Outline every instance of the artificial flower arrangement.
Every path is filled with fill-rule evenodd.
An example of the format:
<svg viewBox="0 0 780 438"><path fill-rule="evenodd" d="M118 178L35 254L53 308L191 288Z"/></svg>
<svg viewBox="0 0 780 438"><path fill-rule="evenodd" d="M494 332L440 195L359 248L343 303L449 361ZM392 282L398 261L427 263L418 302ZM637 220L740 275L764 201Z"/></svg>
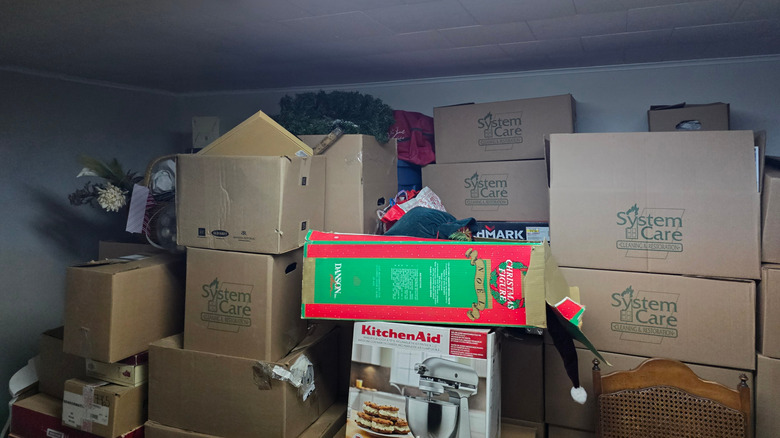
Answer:
<svg viewBox="0 0 780 438"><path fill-rule="evenodd" d="M117 212L127 204L129 195L132 191L134 185L144 178L133 171L125 172L116 158L112 159L109 163L87 156L80 156L80 162L84 166L77 178L86 176L103 178L105 182L98 182L90 181L85 183L84 187L75 191L68 196L71 205L77 206L87 204L95 208L99 207L109 212Z"/></svg>

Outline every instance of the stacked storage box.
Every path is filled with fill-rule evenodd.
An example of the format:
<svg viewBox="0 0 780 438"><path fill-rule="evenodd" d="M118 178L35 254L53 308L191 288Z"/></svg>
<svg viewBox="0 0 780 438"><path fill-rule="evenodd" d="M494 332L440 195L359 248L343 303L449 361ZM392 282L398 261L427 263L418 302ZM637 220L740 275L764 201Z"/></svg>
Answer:
<svg viewBox="0 0 780 438"><path fill-rule="evenodd" d="M522 240L548 240L549 205L545 151L545 137L552 133L574 133L575 101L569 94L556 96L434 108L436 163L422 167L422 182L438 195L447 211L458 219L473 217L477 220L477 237ZM543 345L538 336L524 334L521 338L509 337L502 339L502 387L512 389L502 391L502 416L508 420L526 422L535 428L544 422L543 361Z"/></svg>
<svg viewBox="0 0 780 438"><path fill-rule="evenodd" d="M434 108L434 121L437 144L436 164L425 166L422 173L422 186L428 186L438 195L448 212L459 219L471 217L477 219L478 237L526 240L541 240L549 237L547 223L549 219L547 172L545 157L545 136L554 133L574 133L575 102L571 95L547 97Z"/></svg>
<svg viewBox="0 0 780 438"><path fill-rule="evenodd" d="M758 350L756 374L756 437L775 436L780 428L780 419L777 415L780 404L777 388L780 387L780 157L767 157L764 178L762 198L762 266L760 287L758 293Z"/></svg>
<svg viewBox="0 0 780 438"><path fill-rule="evenodd" d="M582 329L614 367L601 366L603 373L636 367L646 357L666 357L688 363L700 377L735 388L742 372L748 375L750 386L756 368L755 341L756 280L760 280L760 188L754 136L751 131L709 131L550 135L550 225L552 245L567 282L580 288L582 303L588 310ZM595 429L595 401L591 399L583 406L564 396L565 371L548 360L545 378L547 422L561 429L574 429L592 433ZM580 376L589 392L592 354L579 349Z"/></svg>
<svg viewBox="0 0 780 438"><path fill-rule="evenodd" d="M106 249L101 245L98 260L68 268L64 326L43 333L36 367L39 380L39 393L19 401L12 407L13 417L11 433L16 436L35 438L55 435L111 438L121 436L143 436L143 425L146 420L147 380L147 350L150 342L181 331L184 294L183 256L156 253L151 247L116 246Z"/></svg>
<svg viewBox="0 0 780 438"><path fill-rule="evenodd" d="M395 193L395 144L380 145L371 137L355 135L342 136L323 156L311 156L312 148L322 137L296 138L260 111L195 155L179 155L177 167L177 201L178 243L187 248L186 291L183 333L154 342L150 348L150 389L148 437L179 436L246 437L257 436L298 437L311 425L325 434L333 432L328 428L312 425L336 402L340 367L333 353L339 349L339 330L332 324L309 324L301 318L302 246L306 233L331 227L356 234L376 230L377 212Z"/></svg>

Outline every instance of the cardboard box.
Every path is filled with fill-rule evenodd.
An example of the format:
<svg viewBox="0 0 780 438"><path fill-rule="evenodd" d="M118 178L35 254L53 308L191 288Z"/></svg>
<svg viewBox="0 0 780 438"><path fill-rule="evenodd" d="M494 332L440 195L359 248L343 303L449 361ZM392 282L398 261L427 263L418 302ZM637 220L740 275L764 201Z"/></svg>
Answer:
<svg viewBox="0 0 780 438"><path fill-rule="evenodd" d="M150 342L180 332L183 326L184 294L184 256L171 254L160 254L137 260L112 260L69 267L67 271L67 287L65 305L64 341L64 352L109 363L116 362L146 350Z"/></svg>
<svg viewBox="0 0 780 438"><path fill-rule="evenodd" d="M287 355L306 335L307 323L300 318L302 270L302 250L298 249L281 255L271 255L189 248L187 255L187 272L184 333L184 349L268 361L277 360Z"/></svg>
<svg viewBox="0 0 780 438"><path fill-rule="evenodd" d="M757 367L755 389L755 427L756 437L760 438L777 436L777 433L780 428L780 418L777 414L780 409L780 394L777 393L780 386L780 360L764 356L759 354L757 357Z"/></svg>
<svg viewBox="0 0 780 438"><path fill-rule="evenodd" d="M649 130L654 132L663 131L724 131L730 129L730 123L729 104L725 103L695 104L682 103L677 105L663 105L651 106L647 113Z"/></svg>
<svg viewBox="0 0 780 438"><path fill-rule="evenodd" d="M517 161L447 164L433 164L423 167L423 184L435 192L448 212L459 219L472 217L482 221L510 221L547 222L549 218L549 190L547 184L547 168L544 160L524 160Z"/></svg>
<svg viewBox="0 0 780 438"><path fill-rule="evenodd" d="M101 380L124 386L138 386L144 383L148 380L148 353L146 351L114 363L107 363L90 359L86 359L86 372L87 376Z"/></svg>
<svg viewBox="0 0 780 438"><path fill-rule="evenodd" d="M281 156L234 156L180 155L177 162L177 243L182 246L258 253L279 254L301 247L309 229L320 229L324 226L325 158L321 156L305 158Z"/></svg>
<svg viewBox="0 0 780 438"><path fill-rule="evenodd" d="M521 422L505 418L502 418L501 425L501 438L545 438L545 426L543 423Z"/></svg>
<svg viewBox="0 0 780 438"><path fill-rule="evenodd" d="M762 266L762 278L758 295L758 302L757 341L758 351L765 356L776 358L780 358L780 265L771 265L767 264Z"/></svg>
<svg viewBox="0 0 780 438"><path fill-rule="evenodd" d="M284 155L312 156L312 150L298 138L261 111L259 111L199 151L199 155L234 156L250 156L263 155L267 156Z"/></svg>
<svg viewBox="0 0 780 438"><path fill-rule="evenodd" d="M685 362L744 369L755 369L756 285L754 281L742 280L722 280L670 275L569 268L559 268L567 282L579 288L581 303L587 310L582 323L582 330L600 351L676 359Z"/></svg>
<svg viewBox="0 0 780 438"><path fill-rule="evenodd" d="M312 424L297 438L333 438L335 437L342 438L346 435L337 435L338 431L346 426L346 412L347 406L345 402L340 401L335 403L329 408Z"/></svg>
<svg viewBox="0 0 780 438"><path fill-rule="evenodd" d="M535 159L544 158L544 136L553 133L573 133L575 120L575 101L569 93L564 95L452 106L434 108L434 128L436 139L436 164Z"/></svg>
<svg viewBox="0 0 780 438"><path fill-rule="evenodd" d="M112 438L122 435L143 425L146 420L146 405L147 389L146 385L132 387L116 385L93 379L71 379L65 382L62 412L62 423L70 427L97 435L106 438Z"/></svg>
<svg viewBox="0 0 780 438"><path fill-rule="evenodd" d="M332 360L333 351L338 350L337 333L332 330L323 333L317 329L287 356L274 362L269 362L182 349L182 336L174 336L157 341L150 346L149 420L169 426L205 434L237 438L262 436L297 437L335 402L338 363ZM285 375L289 376L299 387L283 379Z"/></svg>
<svg viewBox="0 0 780 438"><path fill-rule="evenodd" d="M373 320L449 324L546 327L546 303L555 305L568 296L579 302L579 291L566 285L546 244L535 242L469 242L389 236L376 236L315 232L310 233L304 249L302 316L308 318L346 320Z"/></svg>
<svg viewBox="0 0 780 438"><path fill-rule="evenodd" d="M402 427L406 421L413 436L454 436L455 431L461 436L499 437L501 414L501 362L499 336L494 330L403 324L379 321L360 321L355 323L349 395L347 413L347 437L359 436L364 437L373 436L368 423L383 415L389 418L387 428ZM453 435L448 435L446 431L453 431ZM430 402L429 395L435 400Z"/></svg>
<svg viewBox="0 0 780 438"><path fill-rule="evenodd" d="M536 335L513 335L502 336L501 343L501 377L502 387L512 389L501 392L501 411L503 419L536 423L544 423L544 356L543 352L544 346L543 337Z"/></svg>
<svg viewBox="0 0 780 438"><path fill-rule="evenodd" d="M12 419L9 436L15 436L21 438L95 438L99 436L97 435L72 428L62 424L63 401L57 397L53 397L43 393L39 393L17 401L11 407L11 415ZM144 438L144 428L141 426L127 433L117 435L125 438Z"/></svg>
<svg viewBox="0 0 780 438"><path fill-rule="evenodd" d="M757 185L757 165L752 131L718 131L714 132L674 132L583 134L554 134L550 136L550 220L551 240L555 242L555 254L560 266L751 279L760 279L760 196Z"/></svg>
<svg viewBox="0 0 780 438"><path fill-rule="evenodd" d="M72 378L81 378L86 377L85 358L63 352L63 342L64 326L44 331L39 340L39 350L36 362L36 370L38 378L38 391L58 399L62 398L65 381Z"/></svg>
<svg viewBox="0 0 780 438"><path fill-rule="evenodd" d="M215 435L210 435L163 425L154 421L148 420L145 424L145 438L222 438Z"/></svg>
<svg viewBox="0 0 780 438"><path fill-rule="evenodd" d="M547 438L595 438L595 432L591 431L584 431L551 425L548 428Z"/></svg>
<svg viewBox="0 0 780 438"><path fill-rule="evenodd" d="M477 231L474 233L474 237L485 239L504 239L508 240L549 241L549 224L546 222L523 222L501 221L477 221L476 224Z"/></svg>
<svg viewBox="0 0 780 438"><path fill-rule="evenodd" d="M323 154L327 157L325 191L325 207L324 230L338 232L376 234L379 227L378 210L386 208L398 192L396 139L392 139L387 143L380 145L373 136L361 135L343 135ZM313 148L322 140L323 136L305 135L300 137L302 141Z"/></svg>
<svg viewBox="0 0 780 438"><path fill-rule="evenodd" d="M780 157L766 157L764 172L762 199L762 261L766 263L780 263Z"/></svg>
<svg viewBox="0 0 780 438"><path fill-rule="evenodd" d="M137 254L143 254L147 255L161 253L165 252L165 250L157 248L149 244L108 241L99 241L98 250L98 260L118 258L125 256Z"/></svg>
<svg viewBox="0 0 780 438"><path fill-rule="evenodd" d="M559 354L554 348L546 348L545 353L545 415L547 424L587 431L595 431L596 406L593 393L592 376L592 371L594 355L586 349L577 348L580 383L587 393L588 397L587 401L582 405L574 401L570 395L571 383L567 375ZM686 363L696 375L703 379L720 383L735 390L740 381L739 375L746 374L748 378L748 385L753 389L753 371L698 365ZM633 369L643 362L647 357L608 353L602 353L604 357L612 366L607 366L602 362L600 367L603 374L616 371Z"/></svg>

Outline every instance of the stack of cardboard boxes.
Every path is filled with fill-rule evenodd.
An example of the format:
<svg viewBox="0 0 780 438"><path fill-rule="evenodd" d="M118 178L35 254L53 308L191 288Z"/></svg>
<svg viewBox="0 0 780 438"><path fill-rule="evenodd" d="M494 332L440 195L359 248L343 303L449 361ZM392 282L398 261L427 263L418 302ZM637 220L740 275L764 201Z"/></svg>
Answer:
<svg viewBox="0 0 780 438"><path fill-rule="evenodd" d="M741 373L748 374L750 388L755 371L756 283L761 277L761 227L760 166L753 131L702 131L550 135L550 220L552 247L568 283L579 286L583 305L587 308L582 329L613 366L601 366L602 373L633 368L647 357L667 357L685 362L701 377L735 389ZM586 436L595 430L595 400L579 405L564 397L565 371L553 361L545 362L546 417L551 437ZM579 348L580 375L587 391L591 391L592 354Z"/></svg>
<svg viewBox="0 0 780 438"><path fill-rule="evenodd" d="M307 428L323 416L329 425L337 425L345 410L344 404L334 415L327 415L340 389L340 362L333 353L339 350L339 329L331 324L310 324L301 318L302 252L303 239L309 230L331 227L352 233L375 232L378 210L395 194L395 144L379 145L373 138L359 135L342 137L322 156L311 156L312 148L280 127L260 112L194 155L180 155L177 165L177 207L179 244L187 248L186 291L183 334L160 339L150 345L150 380L149 419L145 428L148 437L195 436L234 437L275 436L281 437L326 436L335 432L318 424L309 432ZM309 137L304 139L314 146L321 138Z"/></svg>
<svg viewBox="0 0 780 438"><path fill-rule="evenodd" d="M68 268L64 326L44 333L41 338L37 367L39 392L13 404L11 435L26 438L64 436L113 438L120 436L136 437L143 436L143 425L147 417L147 350L150 342L181 331L184 299L183 256L158 253L144 246L141 253L133 251L138 248L101 246L97 262L90 262Z"/></svg>

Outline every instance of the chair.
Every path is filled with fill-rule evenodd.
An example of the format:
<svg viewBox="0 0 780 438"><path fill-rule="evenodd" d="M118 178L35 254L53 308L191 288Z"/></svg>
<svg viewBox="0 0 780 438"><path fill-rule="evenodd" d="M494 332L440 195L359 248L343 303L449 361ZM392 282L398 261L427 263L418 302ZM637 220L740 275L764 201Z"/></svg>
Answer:
<svg viewBox="0 0 780 438"><path fill-rule="evenodd" d="M718 383L702 380L686 365L676 360L653 358L645 361L633 370L613 372L602 376L598 359L593 359L593 393L597 404L596 437L640 437L644 438L699 437L751 437L750 412L751 397L746 375L742 373L736 390L730 389Z"/></svg>

